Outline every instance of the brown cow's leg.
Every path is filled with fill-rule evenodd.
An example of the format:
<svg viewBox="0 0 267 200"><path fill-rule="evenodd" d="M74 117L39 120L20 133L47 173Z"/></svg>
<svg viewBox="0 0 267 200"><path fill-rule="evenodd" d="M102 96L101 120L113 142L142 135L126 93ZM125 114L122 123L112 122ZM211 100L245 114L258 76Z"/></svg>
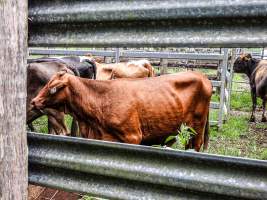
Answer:
<svg viewBox="0 0 267 200"><path fill-rule="evenodd" d="M74 117L72 120L71 129L71 136L74 137L81 137L81 135L79 129L78 123L76 119L75 121Z"/></svg>
<svg viewBox="0 0 267 200"><path fill-rule="evenodd" d="M64 135L68 135L68 130L64 122L64 117L60 119L54 117L50 115L48 115L48 132L49 134Z"/></svg>
<svg viewBox="0 0 267 200"><path fill-rule="evenodd" d="M68 129L65 123L64 118L64 114L63 112L59 112L55 110L51 109L46 109L46 113L48 117L48 132L49 134L64 135L68 135Z"/></svg>
<svg viewBox="0 0 267 200"><path fill-rule="evenodd" d="M204 143L204 139L205 123L200 126L196 128L195 129L195 130L197 134L194 139L194 147L195 151L199 152L203 143Z"/></svg>
<svg viewBox="0 0 267 200"><path fill-rule="evenodd" d="M265 122L267 121L265 116L266 104L266 100L267 99L263 98L262 103L263 108L262 119L262 120L260 121Z"/></svg>
<svg viewBox="0 0 267 200"><path fill-rule="evenodd" d="M30 131L35 132L35 129L32 123L29 123L27 124L30 130Z"/></svg>
<svg viewBox="0 0 267 200"><path fill-rule="evenodd" d="M252 112L250 120L250 122L255 122L255 115L254 115L257 103L256 90L257 89L252 88L251 90L252 104L253 104L252 107Z"/></svg>
<svg viewBox="0 0 267 200"><path fill-rule="evenodd" d="M204 143L204 135L206 122L207 118L206 118L201 121L199 120L201 119L193 118L195 119L190 118L193 119L188 122L190 123L186 123L187 125L188 126L194 129L196 133L196 135L192 136L194 137L190 139L188 146L186 146L186 149L190 148L194 148L195 150L195 151L199 152L203 143Z"/></svg>

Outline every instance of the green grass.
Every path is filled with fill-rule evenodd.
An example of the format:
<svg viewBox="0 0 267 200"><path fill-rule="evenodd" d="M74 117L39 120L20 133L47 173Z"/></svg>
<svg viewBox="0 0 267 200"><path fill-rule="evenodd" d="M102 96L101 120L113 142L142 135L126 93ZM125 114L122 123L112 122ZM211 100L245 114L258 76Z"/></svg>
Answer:
<svg viewBox="0 0 267 200"><path fill-rule="evenodd" d="M213 94L211 98L211 101L214 102L219 102L220 100L220 98L218 94L216 93L217 94Z"/></svg>
<svg viewBox="0 0 267 200"><path fill-rule="evenodd" d="M47 116L43 116L39 118L33 122L33 126L34 126L36 130L35 131L39 133L48 133L48 129L47 124L48 124L48 120Z"/></svg>
<svg viewBox="0 0 267 200"><path fill-rule="evenodd" d="M241 92L243 93L237 92L231 94L231 109L238 110L247 111L251 111L252 107L252 102L250 93L246 92Z"/></svg>
<svg viewBox="0 0 267 200"><path fill-rule="evenodd" d="M210 135L210 143L208 153L223 155L245 157L259 159L267 159L267 149L261 145L262 139L264 132L263 132L267 125L263 124L259 124L255 125L256 130L251 131L251 124L248 123L249 114L245 113L244 115L234 116L230 116L228 121L224 124L221 130L218 130L214 127L211 128Z"/></svg>
<svg viewBox="0 0 267 200"><path fill-rule="evenodd" d="M260 155L259 159L266 160L267 160L267 148L263 150Z"/></svg>
<svg viewBox="0 0 267 200"><path fill-rule="evenodd" d="M231 101L231 109L249 112L252 108L252 101L251 97L250 88L248 84L243 84L233 82L232 88ZM233 81L248 81L248 79L245 74L236 74L238 73L234 74ZM261 106L262 102L258 97L257 100L257 106ZM239 91L236 91L237 90Z"/></svg>
<svg viewBox="0 0 267 200"><path fill-rule="evenodd" d="M230 116L228 119L227 123L223 124L223 125L220 131L217 130L217 128L212 128L211 131L211 137L225 137L233 139L237 139L242 135L247 132L248 128L248 118L245 116Z"/></svg>
<svg viewBox="0 0 267 200"><path fill-rule="evenodd" d="M265 123L258 123L258 125L257 123L255 127L258 129L267 129L267 124Z"/></svg>

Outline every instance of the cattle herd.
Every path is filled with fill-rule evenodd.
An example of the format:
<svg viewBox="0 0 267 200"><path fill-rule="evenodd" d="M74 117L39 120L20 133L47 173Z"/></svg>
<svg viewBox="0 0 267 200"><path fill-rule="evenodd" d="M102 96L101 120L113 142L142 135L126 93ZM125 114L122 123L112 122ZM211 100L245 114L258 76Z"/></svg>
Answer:
<svg viewBox="0 0 267 200"><path fill-rule="evenodd" d="M145 60L109 64L101 63L90 55L82 57L74 56L70 57L29 59L27 69L27 123L30 129L34 130L32 122L44 114L48 116L48 130L49 134L80 136L85 138L144 145L163 144L167 137L176 134L183 123L195 130L196 134L192 135L186 147L200 151L201 147L207 149L209 137L209 108L212 91L212 85L205 75L198 72L182 72L175 74L156 76L154 70L149 61ZM267 86L267 61L258 61L247 54L237 58L234 64L234 71L246 73L250 79L253 107L251 121L255 120L254 114L256 105L256 95L263 99L263 108L262 121L266 122L265 109ZM71 115L73 119L71 131L69 131L64 121L65 114ZM171 145L174 141L168 141L167 145Z"/></svg>

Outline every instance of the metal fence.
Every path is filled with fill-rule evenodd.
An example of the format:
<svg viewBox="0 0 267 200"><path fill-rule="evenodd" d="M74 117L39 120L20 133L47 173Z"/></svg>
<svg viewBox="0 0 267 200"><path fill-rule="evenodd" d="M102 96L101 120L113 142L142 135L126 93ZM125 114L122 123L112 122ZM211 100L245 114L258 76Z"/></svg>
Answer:
<svg viewBox="0 0 267 200"><path fill-rule="evenodd" d="M124 199L235 199L267 199L267 163L263 161L191 153L165 150L131 145L116 144L55 136L29 135L29 181L35 184L48 186L66 190L84 192L109 198ZM152 46L165 47L169 46L206 47L232 47L267 46L267 4L265 0L243 1L244 0L227 1L215 0L211 3L205 0L187 1L178 0L154 1L149 0L85 1L81 0L73 1L62 0L56 1L29 0L29 46L41 46L45 47L58 46L78 46L125 47Z"/></svg>
<svg viewBox="0 0 267 200"><path fill-rule="evenodd" d="M142 146L115 143L67 137L36 134L28 133L29 155L29 183L71 191L80 192L102 197L116 199L231 199L267 199L267 162L240 158L226 157L197 153L154 148Z"/></svg>
<svg viewBox="0 0 267 200"><path fill-rule="evenodd" d="M229 47L266 46L267 40L267 31L266 12L267 6L265 0L257 0L245 2L242 0L228 1L215 0L211 3L205 0L188 1L174 0L167 0L163 1L157 0L133 0L87 1L79 0L75 1L61 0L56 3L53 1L29 0L29 46L87 46L116 47L140 47L144 46L165 47Z"/></svg>
<svg viewBox="0 0 267 200"><path fill-rule="evenodd" d="M210 108L219 110L218 115L218 120L212 120L209 122L213 125L217 125L220 128L229 111L229 104L230 104L229 100L230 88L228 83L232 82L231 81L231 75L228 69L228 49L223 49L223 53L215 53L211 54L211 53L206 54L196 53L185 53L163 52L158 52L152 51L150 52L144 51L122 50L118 48L114 50L74 50L52 49L40 49L32 48L28 50L30 55L44 55L48 56L55 55L72 55L83 56L87 54L91 54L95 56L111 57L115 58L116 62L120 62L120 58L155 58L164 59L163 63L168 63L167 59L178 59L197 60L201 60L218 61L219 63L220 80L214 81L213 79L212 83L213 87L219 88L220 94L220 99L219 103L217 102L211 102Z"/></svg>

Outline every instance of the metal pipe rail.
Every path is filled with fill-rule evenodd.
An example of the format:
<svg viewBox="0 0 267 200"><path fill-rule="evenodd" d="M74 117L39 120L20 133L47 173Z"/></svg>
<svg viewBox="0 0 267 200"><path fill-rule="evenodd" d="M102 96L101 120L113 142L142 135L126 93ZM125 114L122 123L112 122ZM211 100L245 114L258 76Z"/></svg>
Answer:
<svg viewBox="0 0 267 200"><path fill-rule="evenodd" d="M224 56L223 54L217 54L219 53L214 54L192 53L184 53L162 52L158 52L136 51L131 51L127 50L127 51L120 50L119 53L118 57L142 58L151 58L172 59L183 59L204 60L223 60ZM51 49L38 49L30 48L29 50L29 54L32 55L72 55L83 56L89 53L90 53L95 56L102 56L115 57L116 55L116 51L108 50L110 51L102 50L73 50Z"/></svg>
<svg viewBox="0 0 267 200"><path fill-rule="evenodd" d="M28 133L29 157L29 182L33 184L94 195L114 199L206 199L266 199L267 195L267 162L255 160L211 155L200 153L188 152L164 149L135 145L123 144L77 138Z"/></svg>
<svg viewBox="0 0 267 200"><path fill-rule="evenodd" d="M247 1L241 0L229 1L213 0L211 4L209 0L167 0L163 1L159 0L112 0L108 1L60 0L55 1L49 0L45 1L41 0L29 0L29 46L83 46L120 47L135 47L148 46L169 47L173 46L178 47L245 47L249 46L254 47L258 46L261 47L267 45L267 16L266 12L267 8L266 0L259 0Z"/></svg>

